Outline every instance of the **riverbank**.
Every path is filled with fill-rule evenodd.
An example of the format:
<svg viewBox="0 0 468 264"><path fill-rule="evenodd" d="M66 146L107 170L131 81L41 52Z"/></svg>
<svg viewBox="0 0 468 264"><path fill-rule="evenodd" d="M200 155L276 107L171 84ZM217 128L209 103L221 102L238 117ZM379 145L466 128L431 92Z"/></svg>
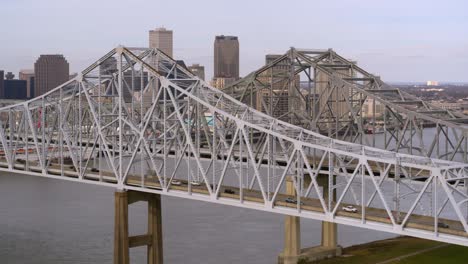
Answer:
<svg viewBox="0 0 468 264"><path fill-rule="evenodd" d="M430 264L437 264L441 263L448 264L454 264L465 263L468 258L468 248L461 246L447 244L439 242L409 237L399 237L397 238L377 241L345 248L341 257L312 262L308 262L304 261L299 263L310 264L377 264L394 264L398 263L407 264L415 264L419 263Z"/></svg>

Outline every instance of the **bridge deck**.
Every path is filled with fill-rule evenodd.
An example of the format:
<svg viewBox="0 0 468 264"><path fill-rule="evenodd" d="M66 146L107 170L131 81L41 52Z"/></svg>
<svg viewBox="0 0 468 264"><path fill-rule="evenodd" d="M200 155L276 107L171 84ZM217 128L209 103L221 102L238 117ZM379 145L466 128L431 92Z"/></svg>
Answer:
<svg viewBox="0 0 468 264"><path fill-rule="evenodd" d="M335 212L337 217L344 217L358 220L364 223L369 222L381 223L391 225L391 221L388 217L385 209L370 207L346 203L341 203L341 207ZM264 204L261 192L257 190L240 189L234 186L222 185L219 192L219 198L240 202L254 203L260 206ZM288 208L306 212L311 212L324 213L319 199L300 197L301 204L285 202L287 197L296 198L283 193L279 193L273 206L274 207ZM181 181L181 185L171 185L166 192L181 192L190 195L194 194L205 196L209 201L210 195L206 185L202 184L199 186L191 185L185 180L177 179ZM142 176L129 174L127 178L127 184L130 186L141 187L158 191L163 191L157 177L153 176L143 176L144 184L142 184ZM434 232L434 218L428 216L412 214L410 219L403 228L407 228L426 231ZM439 233L468 238L468 233L465 232L461 223L455 220L439 218L439 222L447 223L448 228L438 227ZM96 182L103 182L117 185L117 181L112 172L100 170L99 172L88 169L83 179ZM72 169L72 166L63 166L63 175L61 165L52 164L47 171L48 174L62 177L65 179L79 179L78 173ZM350 205L357 207L359 212L353 213L342 211L342 207ZM24 165L19 164L13 167L21 173L28 174ZM29 166L29 171L35 173L42 173L40 166ZM8 168L8 164L4 162L0 162L0 168ZM401 211L401 219L405 218L405 213ZM228 189L235 193L225 193ZM364 218L361 210L365 210ZM392 210L393 215L398 213Z"/></svg>

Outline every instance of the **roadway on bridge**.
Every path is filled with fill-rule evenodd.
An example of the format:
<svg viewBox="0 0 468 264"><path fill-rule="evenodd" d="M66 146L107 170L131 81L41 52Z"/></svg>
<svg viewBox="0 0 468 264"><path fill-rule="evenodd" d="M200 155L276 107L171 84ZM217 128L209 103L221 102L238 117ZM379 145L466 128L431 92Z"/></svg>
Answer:
<svg viewBox="0 0 468 264"><path fill-rule="evenodd" d="M363 219L362 206L342 202L336 213L336 217L343 217L355 219L363 222L371 221L391 225L391 222L385 209L370 207L364 207L365 213L365 219ZM228 199L236 201L255 203L261 206L264 204L261 192L257 190L252 190L242 189L242 193L238 187L225 185L220 186L219 199ZM273 206L287 208L295 210L324 213L319 199L300 197L300 203L288 202L285 199L296 197L282 193L278 193L275 202ZM129 174L127 178L127 184L131 186L151 188L157 190L162 190L161 186L156 176L141 176ZM180 185L170 185L168 192L174 192L193 193L199 195L205 195L209 197L209 192L205 184L197 185L189 184L187 180L176 179L180 181ZM410 218L405 227L420 230L434 232L434 217L413 214ZM448 219L439 218L439 222L447 224L448 228L438 227L438 232L457 236L468 237L468 233L465 232L460 222ZM88 169L84 176L85 180L97 181L101 181L113 184L118 183L113 173L109 171L99 171L95 169ZM51 164L48 170L48 174L75 179L79 177L73 166L67 165ZM358 212L354 213L343 211L341 207L351 205L357 208ZM32 164L29 168L30 171L36 173L42 173L41 168ZM14 169L25 171L25 165L17 164ZM8 168L7 162L0 162L0 168ZM401 212L401 219L405 217L405 212ZM393 215L398 213L392 210ZM334 201L331 205L335 206ZM142 185L142 178L144 181Z"/></svg>

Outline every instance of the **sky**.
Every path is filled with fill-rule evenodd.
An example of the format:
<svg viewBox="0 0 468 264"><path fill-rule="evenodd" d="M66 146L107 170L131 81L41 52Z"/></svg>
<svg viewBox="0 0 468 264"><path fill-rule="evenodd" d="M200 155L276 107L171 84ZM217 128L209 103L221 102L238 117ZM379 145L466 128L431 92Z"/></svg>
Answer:
<svg viewBox="0 0 468 264"><path fill-rule="evenodd" d="M216 35L234 35L239 37L240 47L240 73L244 76L263 65L265 54L284 53L291 47L321 49L331 48L344 57L357 61L359 65L369 72L381 76L384 81L420 82L430 80L458 82L468 82L468 1L444 0L411 0L313 0L264 0L176 0L17 0L0 0L0 69L17 73L21 69L33 68L33 64L40 54L63 54L70 63L71 72L78 72L85 68L117 45L148 47L148 30L163 26L174 31L174 58L184 60L186 64L199 63L204 65L207 79L213 76L213 43Z"/></svg>

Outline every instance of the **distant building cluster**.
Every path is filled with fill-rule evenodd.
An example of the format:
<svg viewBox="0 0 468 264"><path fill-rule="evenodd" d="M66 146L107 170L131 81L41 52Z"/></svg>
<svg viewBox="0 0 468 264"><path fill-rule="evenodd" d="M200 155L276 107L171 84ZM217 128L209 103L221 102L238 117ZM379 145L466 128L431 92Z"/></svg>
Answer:
<svg viewBox="0 0 468 264"><path fill-rule="evenodd" d="M423 85L405 84L397 85L395 86L399 88L420 98L424 101L440 109L450 110L457 111L461 111L465 114L468 114L468 85L462 84L438 83L438 86L427 86L427 83Z"/></svg>
<svg viewBox="0 0 468 264"><path fill-rule="evenodd" d="M431 101L430 103L436 107L439 108L446 110L461 110L462 104L462 102L453 102L435 101Z"/></svg>
<svg viewBox="0 0 468 264"><path fill-rule="evenodd" d="M0 69L0 99L24 100L28 98L27 96L28 82L27 80L19 79L15 79L15 75L11 72L6 73Z"/></svg>
<svg viewBox="0 0 468 264"><path fill-rule="evenodd" d="M44 94L73 78L77 75L75 74L70 75L70 66L64 55L57 54L53 55L40 55L34 65L33 69L20 69L17 80L14 73L0 70L0 99L24 100L33 98ZM268 113L280 119L284 117L285 113L294 112L299 105L295 100L301 96L306 96L308 92L304 93L304 89L287 89L287 80L274 81L273 76L288 74L290 70L289 61L283 60L258 76L259 81L265 85L265 89L260 90L255 96L254 103L257 110ZM240 79L239 68L239 40L237 36L217 35L214 40L213 53L214 57L213 61L214 71L210 84L215 88L222 89ZM427 101L438 107L444 109L468 111L468 103L456 101L452 98L441 98L439 94L445 92L445 87L441 86L438 81L427 81L425 85L419 90L422 94L435 95ZM174 57L173 31L165 28L161 27L149 31L149 47L161 50L167 56ZM381 103L368 99L364 103L362 113L363 118L382 118L385 107ZM315 74L313 98L328 89L329 76L318 70ZM187 67L182 60L176 60L177 64L189 70L201 80L205 80L205 67L196 62ZM151 101L151 97L146 97L142 94L143 90L140 84L147 85L146 76L142 82L138 77L124 76L127 83L134 82L132 86L140 97ZM332 97L329 105L336 114L345 115L347 110L346 102L339 102ZM112 57L100 66L101 75L109 75L116 71L115 64ZM282 55L270 54L265 56L265 66L279 59ZM353 76L353 72L347 69L337 71L344 76ZM299 74L294 81L294 87L301 87ZM124 95L126 101L132 96L126 91ZM325 102L319 102L314 108L320 108Z"/></svg>
<svg viewBox="0 0 468 264"><path fill-rule="evenodd" d="M427 92L440 92L444 91L444 88L423 88L419 90L422 90L420 91Z"/></svg>
<svg viewBox="0 0 468 264"><path fill-rule="evenodd" d="M218 89L222 89L228 85L239 79L239 42L237 36L227 36L221 35L215 37L214 48L214 73L210 84ZM149 31L149 47L157 49L174 59L173 46L173 31L162 27ZM186 68L202 80L205 80L205 66L195 63ZM179 65L185 65L184 61L177 61ZM157 61L152 63L157 64Z"/></svg>
<svg viewBox="0 0 468 264"><path fill-rule="evenodd" d="M20 71L16 80L13 73L0 70L0 99L27 100L44 94L77 76L74 74L70 74L70 67L69 63L63 55L57 54L51 55L45 54L39 56L34 64L32 69L25 69ZM213 86L221 89L233 82L239 79L239 42L237 36L227 36L221 35L215 37L214 48L214 76L211 82ZM158 49L172 58L174 57L173 46L173 31L161 27L149 31L149 47ZM183 61L177 59L177 63L190 71L202 80L205 80L205 66L195 63L187 67ZM101 65L102 73L105 75L114 69L107 69L105 65Z"/></svg>
<svg viewBox="0 0 468 264"><path fill-rule="evenodd" d="M24 69L19 71L18 79L15 79L15 75L11 72L4 73L4 71L0 70L0 99L25 100L33 98L44 94L56 87L64 83L70 79L68 63L63 55L40 55L34 65L34 69Z"/></svg>

